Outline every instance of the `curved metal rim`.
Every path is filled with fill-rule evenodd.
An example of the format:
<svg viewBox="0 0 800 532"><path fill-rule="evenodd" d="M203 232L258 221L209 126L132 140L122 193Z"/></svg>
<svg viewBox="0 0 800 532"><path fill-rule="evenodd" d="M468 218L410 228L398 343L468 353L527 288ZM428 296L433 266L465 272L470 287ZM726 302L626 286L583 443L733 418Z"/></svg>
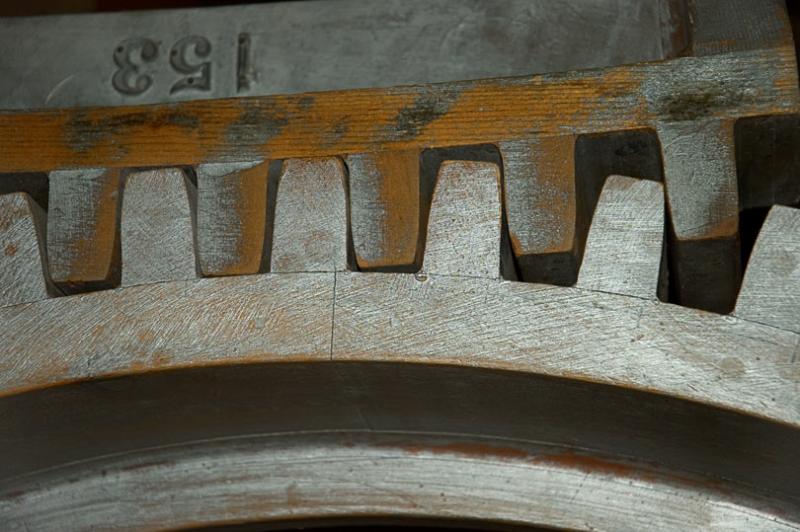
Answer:
<svg viewBox="0 0 800 532"><path fill-rule="evenodd" d="M0 442L6 462L0 511L11 523L87 530L112 515L122 528L183 527L233 522L378 516L440 518L464 517L489 522L577 528L639 529L651 522L672 530L711 525L746 530L792 528L800 521L797 478L786 465L798 461L800 433L788 427L682 400L604 385L506 371L413 364L344 362L294 363L175 370L57 387L2 399L0 412L16 435ZM431 485L454 498L439 502L429 493ZM287 503L293 491L304 503Z"/></svg>
<svg viewBox="0 0 800 532"><path fill-rule="evenodd" d="M6 352L0 360L0 397L87 380L182 368L251 363L346 360L439 364L500 369L590 381L679 397L800 427L800 365L793 362L800 352L800 334L753 322L638 298L582 289L454 276L339 272L335 273L295 273L213 278L143 285L0 308L0 341Z"/></svg>
<svg viewBox="0 0 800 532"><path fill-rule="evenodd" d="M694 529L698 526L748 530L792 530L796 525L789 516L779 514L771 500L712 489L697 479L675 477L669 473L524 442L506 442L454 435L363 433L346 432L293 434L209 442L124 456L111 463L102 461L83 468L79 475L17 497L23 510L12 516L40 529L47 529L47 521L69 529L89 529L100 526L112 514L118 529L178 529L260 522L277 527L330 520L351 524L380 521L398 524L407 520L466 521L504 527L548 527L584 530Z"/></svg>
<svg viewBox="0 0 800 532"><path fill-rule="evenodd" d="M326 273L318 274L278 274L165 283L56 299L1 309L0 341L10 353L2 361L0 415L9 430L0 438L0 514L24 524L43 518L81 530L110 512L130 516L132 527L147 527L146 511L159 496L178 497L173 510L176 527L224 522L246 493L231 494L220 508L193 500L183 466L196 442L234 442L255 435L295 437L287 452L347 450L342 442L319 447L325 433L400 433L416 450L400 449L409 471L434 475L437 437L484 447L480 458L447 448L455 476L463 462L477 469L471 485L448 480L449 468L437 466L444 485L462 490L460 517L551 526L584 526L540 510L503 514L497 504L518 508L520 499L498 499L479 511L475 481L490 467L511 468L494 476L505 480L521 467L529 475L525 490L542 487L542 476L567 475L551 486L567 500L597 510L592 497L620 484L644 500L655 493L691 508L698 527L701 515L728 528L765 529L799 524L800 481L787 465L800 461L800 434L793 405L763 399L796 395L798 368L788 361L798 343L797 334L741 320L639 299L577 289L438 275ZM329 511L323 503L308 508L306 518L381 515L439 518L456 516L452 511L404 512L401 505L360 504L369 496L330 495L344 511ZM558 449L561 455L588 457L579 466L525 458L518 450L500 458L495 451L509 443ZM583 514L586 527L642 528L621 506L606 516ZM281 520L292 516L255 505L250 514L234 514L234 520ZM400 458L390 456L361 489L386 477ZM235 448L230 461L208 485L220 487L237 466ZM663 517L664 528L678 528L655 502L644 512ZM189 518L204 504L219 511L196 523ZM171 448L184 458L152 464ZM265 471L254 492L276 485ZM582 476L598 485L587 492L575 484ZM163 486L184 475L185 489ZM541 500L542 493L527 492L526 498ZM122 476L136 487L126 493ZM524 456L544 454L529 448Z"/></svg>

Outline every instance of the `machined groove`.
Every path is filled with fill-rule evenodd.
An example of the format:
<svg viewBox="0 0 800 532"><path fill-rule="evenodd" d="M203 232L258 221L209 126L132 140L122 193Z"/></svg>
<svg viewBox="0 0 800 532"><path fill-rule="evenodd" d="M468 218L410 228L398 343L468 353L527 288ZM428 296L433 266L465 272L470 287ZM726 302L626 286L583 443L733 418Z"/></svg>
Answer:
<svg viewBox="0 0 800 532"><path fill-rule="evenodd" d="M486 523L553 526L575 529L691 529L703 524L706 528L772 532L795 529L794 511L763 495L745 495L709 490L703 479L625 461L610 461L560 447L544 446L522 441L420 433L406 435L396 431L354 430L346 431L248 437L169 447L149 454L131 453L110 461L95 461L72 475L70 481L27 489L36 479L21 483L16 505L0 498L0 512L6 509L14 530L23 523L40 530L51 530L56 522L77 530L103 526L108 511L117 514L117 529L175 527L192 523L261 522L277 526L314 526L318 520L340 519L347 524L382 524L392 514L391 524L414 524L413 518L438 522L467 521L476 526ZM331 504L331 493L348 493L348 497ZM474 478L480 478L483 489L475 490ZM380 390L368 385L368 390L380 396ZM352 375L352 369L340 367L345 375ZM35 512L29 502L39 500ZM513 411L525 413L518 405ZM479 385L478 390L492 392Z"/></svg>

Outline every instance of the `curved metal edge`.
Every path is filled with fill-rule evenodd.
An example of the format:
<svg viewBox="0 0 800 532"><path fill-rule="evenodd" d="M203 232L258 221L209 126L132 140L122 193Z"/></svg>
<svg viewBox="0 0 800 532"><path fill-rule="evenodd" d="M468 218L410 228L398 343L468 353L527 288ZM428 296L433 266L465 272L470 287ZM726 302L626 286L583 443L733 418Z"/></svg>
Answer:
<svg viewBox="0 0 800 532"><path fill-rule="evenodd" d="M269 274L163 283L54 299L0 309L0 396L97 378L189 367L268 362L346 360L458 365L535 373L608 384L692 400L800 427L800 363L800 334L743 320L632 297L568 288L452 276L339 272L314 274Z"/></svg>
<svg viewBox="0 0 800 532"><path fill-rule="evenodd" d="M638 469L630 465L525 442L502 442L441 435L343 432L300 434L215 441L124 456L115 461L99 460L61 481L0 499L0 514L5 514L10 530L88 530L106 525L113 516L115 530L164 529L248 523L292 523L336 519L349 524L381 519L395 524L406 519L465 520L502 526L542 526L584 530L796 530L792 515L782 515L775 503L764 498L742 498L689 478L678 478L662 471Z"/></svg>
<svg viewBox="0 0 800 532"><path fill-rule="evenodd" d="M800 523L800 480L789 465L800 461L800 430L692 402L618 387L515 372L426 364L322 361L221 366L158 372L53 387L0 399L0 417L6 430L0 435L0 520L50 515L51 523L66 523L128 515L133 527L145 524L158 505L149 496L177 497L169 508L179 521L196 510L192 498L198 484L171 461L159 458L164 452L190 456L185 445L237 440L255 435L294 435L296 444L315 446L321 432L398 432L398 447L416 457L408 467L424 470L426 463L415 459L440 452L470 456L478 462L526 458L516 446L535 443L550 448L548 461L595 473L635 492L637 479L659 478L641 493L669 493L674 483L690 485L681 497L701 515L715 515L718 497L734 515L763 513L776 522ZM148 487L121 484L120 476L108 472L132 465L158 465ZM342 505L341 514L358 514L351 490L329 488L325 499L330 506ZM212 522L237 509L247 510L240 497L220 497L219 515L207 517ZM410 513L392 501L363 507L363 512ZM238 474L234 464L204 467L221 480ZM574 476L564 479L577 497L587 497L587 507L597 509L590 499L597 491L568 484ZM430 443L424 435L433 433L460 443ZM281 476L266 475L287 487L298 471ZM617 516L619 526L635 523L638 513ZM519 509L532 524L541 519L536 510ZM476 491L488 480L476 472L471 480ZM308 517L325 517L327 505L318 506ZM337 468L346 466L350 458L332 456ZM440 477L441 487L467 482ZM499 485L490 490L500 502L505 496ZM752 522L739 526L734 518L729 528L753 529ZM462 474L458 461L449 463L455 477ZM240 469L245 475L254 464L245 459ZM352 469L353 483L358 483L361 468ZM488 512L486 519L508 519ZM284 519L276 503L274 517ZM495 472L497 483L508 475ZM361 488L369 492L371 481Z"/></svg>

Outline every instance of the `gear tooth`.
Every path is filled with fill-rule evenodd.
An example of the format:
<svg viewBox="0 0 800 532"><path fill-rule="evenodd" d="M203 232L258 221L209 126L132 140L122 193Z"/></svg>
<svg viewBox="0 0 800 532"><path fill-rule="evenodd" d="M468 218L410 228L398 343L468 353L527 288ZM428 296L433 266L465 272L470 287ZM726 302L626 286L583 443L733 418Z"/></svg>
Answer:
<svg viewBox="0 0 800 532"><path fill-rule="evenodd" d="M419 237L420 193L420 153L418 149L359 154L347 156L346 161L349 172L351 227L355 259L360 269L365 270L395 267L411 267L415 262Z"/></svg>
<svg viewBox="0 0 800 532"><path fill-rule="evenodd" d="M277 189L271 259L271 272L324 272L348 270L347 249L347 207L346 175L344 165L338 157L313 159L291 159L284 161Z"/></svg>
<svg viewBox="0 0 800 532"><path fill-rule="evenodd" d="M781 206L773 206L770 211L762 227L750 257L734 311L735 316L800 333L800 209Z"/></svg>
<svg viewBox="0 0 800 532"><path fill-rule="evenodd" d="M256 162L203 164L197 167L197 231L198 261L201 273L205 276L238 275L258 273L261 269L264 252L267 210L268 162Z"/></svg>
<svg viewBox="0 0 800 532"><path fill-rule="evenodd" d="M121 177L119 169L83 169L54 171L49 174L49 206L47 220L47 250L50 274L54 283L66 294L97 289L111 288L119 282L119 234L118 219Z"/></svg>
<svg viewBox="0 0 800 532"><path fill-rule="evenodd" d="M500 172L498 166L492 163L467 161L444 161L441 166L438 174L431 205L424 256L423 269L426 273L480 277L500 279L501 226Z"/></svg>
<svg viewBox="0 0 800 532"><path fill-rule="evenodd" d="M24 192L0 195L0 307L5 306L36 301L48 298L48 278L45 267L43 234L45 221L44 211Z"/></svg>
<svg viewBox="0 0 800 532"><path fill-rule="evenodd" d="M656 298L661 264L664 230L664 197L661 183L616 175L608 177L603 188L593 217L579 274L577 286L588 289L652 299Z"/></svg>
<svg viewBox="0 0 800 532"><path fill-rule="evenodd" d="M182 169L161 169L134 173L127 177L123 194L121 220L122 286L197 278L197 272L194 245L192 205L196 189Z"/></svg>
<svg viewBox="0 0 800 532"><path fill-rule="evenodd" d="M657 130L662 149L665 188L674 238L670 244L674 277L679 281L675 285L678 304L721 313L728 313L733 307L741 275L738 230L739 208L733 120L699 119L657 123Z"/></svg>
<svg viewBox="0 0 800 532"><path fill-rule="evenodd" d="M522 280L560 284L571 284L575 281L576 265L575 235L576 218L575 135L565 135L552 137L538 137L522 140L506 141L498 144L504 167L505 205L511 244L518 263Z"/></svg>

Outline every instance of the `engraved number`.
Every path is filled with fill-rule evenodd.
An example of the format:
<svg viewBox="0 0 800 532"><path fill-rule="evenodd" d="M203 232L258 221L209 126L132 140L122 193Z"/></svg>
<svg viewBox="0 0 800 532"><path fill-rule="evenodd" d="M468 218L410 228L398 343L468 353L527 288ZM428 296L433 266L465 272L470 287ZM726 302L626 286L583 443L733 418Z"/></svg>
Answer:
<svg viewBox="0 0 800 532"><path fill-rule="evenodd" d="M170 94L192 89L207 91L211 89L211 65L210 61L192 64L187 57L191 48L197 58L204 59L211 54L211 44L206 38L199 36L188 36L175 43L170 53L170 62L175 71L187 76L174 83L170 90Z"/></svg>
<svg viewBox="0 0 800 532"><path fill-rule="evenodd" d="M135 53L138 49L141 63L151 63L156 59L158 52L158 46L154 41L144 38L132 38L121 42L114 51L113 59L118 68L114 74L112 80L113 87L122 94L135 95L144 93L152 84L152 77L142 72L143 64L137 64Z"/></svg>

